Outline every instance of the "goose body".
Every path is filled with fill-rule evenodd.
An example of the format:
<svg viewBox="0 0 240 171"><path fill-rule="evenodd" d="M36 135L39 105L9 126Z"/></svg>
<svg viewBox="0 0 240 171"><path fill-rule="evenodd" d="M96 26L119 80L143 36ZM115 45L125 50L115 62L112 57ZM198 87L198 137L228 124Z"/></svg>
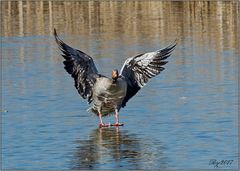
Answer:
<svg viewBox="0 0 240 171"><path fill-rule="evenodd" d="M164 70L163 66L167 63L166 59L170 56L176 45L176 42L165 48L152 52L143 53L133 57L127 58L121 69L120 75L116 69L112 71L112 78L109 78L98 73L97 69L92 58L88 55L81 51L73 48L68 45L61 40L58 36L54 28L54 34L56 42L59 48L62 52L62 56L65 60L63 61L65 70L72 76L75 82L75 87L82 98L87 99L89 104L91 103L90 111L94 113L99 117L100 121L99 127L110 126L103 123L102 117L115 113L116 121L115 126L120 126L124 124L119 123L119 112L121 108L125 107L127 102L153 77L159 74Z"/></svg>
<svg viewBox="0 0 240 171"><path fill-rule="evenodd" d="M126 81L121 78L120 78L115 82L112 81L112 79L105 77L99 77L101 78L97 78L96 82L93 88L93 104L91 107L91 111L98 115L101 112L103 116L109 115L115 113L115 109L120 110L122 103L122 102L126 95L127 91L127 85Z"/></svg>

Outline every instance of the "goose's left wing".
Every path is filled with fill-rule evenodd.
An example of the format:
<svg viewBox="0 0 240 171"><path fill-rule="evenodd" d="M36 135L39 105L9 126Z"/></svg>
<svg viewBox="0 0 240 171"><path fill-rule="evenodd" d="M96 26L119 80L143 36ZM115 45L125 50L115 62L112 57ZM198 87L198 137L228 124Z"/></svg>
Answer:
<svg viewBox="0 0 240 171"><path fill-rule="evenodd" d="M127 93L125 98L122 103L122 107L126 106L126 104L130 98L134 96L149 80L151 78L157 75L162 71L164 70L163 64L164 65L169 61L165 61L171 54L171 53L174 49L176 45L176 40L174 43L167 47L157 51L153 52L144 53L127 59L124 64L120 72L120 75L123 76L127 83Z"/></svg>

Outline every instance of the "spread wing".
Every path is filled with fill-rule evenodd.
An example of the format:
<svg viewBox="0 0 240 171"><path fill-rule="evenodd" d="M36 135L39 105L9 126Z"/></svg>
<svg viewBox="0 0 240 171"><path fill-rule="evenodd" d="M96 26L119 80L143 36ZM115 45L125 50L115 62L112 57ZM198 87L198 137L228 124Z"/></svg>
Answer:
<svg viewBox="0 0 240 171"><path fill-rule="evenodd" d="M96 81L96 78L99 77L98 72L92 58L83 52L79 50L73 48L64 43L58 36L55 29L54 30L54 34L55 38L60 50L62 51L62 55L65 60L63 62L65 66L65 70L74 78L75 82L75 86L81 96L85 99L87 98L89 103L91 103L92 99L92 89Z"/></svg>
<svg viewBox="0 0 240 171"><path fill-rule="evenodd" d="M127 59L124 64L120 72L120 75L123 76L127 83L128 84L127 89L127 93L125 98L122 103L122 107L126 106L126 104L130 98L134 96L149 80L151 78L157 75L162 71L164 70L163 64L164 65L169 61L165 61L171 54L171 53L174 49L176 45L176 40L174 43L167 47L160 50L154 52L144 53Z"/></svg>

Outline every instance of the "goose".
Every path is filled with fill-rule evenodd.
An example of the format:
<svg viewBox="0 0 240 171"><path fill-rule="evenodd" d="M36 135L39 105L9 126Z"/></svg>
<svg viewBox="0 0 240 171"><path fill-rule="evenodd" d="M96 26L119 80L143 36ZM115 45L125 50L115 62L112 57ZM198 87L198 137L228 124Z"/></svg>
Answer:
<svg viewBox="0 0 240 171"><path fill-rule="evenodd" d="M87 99L88 103L93 105L88 109L99 117L99 127L119 126L123 126L124 124L119 122L119 112L121 108L125 107L127 102L143 87L144 87L149 80L159 74L166 68L162 67L167 63L166 59L169 57L176 46L176 40L169 46L159 50L152 52L142 53L138 55L133 57L127 58L119 73L117 69L112 70L112 78L109 78L101 74L99 74L92 57L81 51L73 48L68 45L61 40L57 34L56 29L54 29L54 36L59 49L61 50L61 54L64 59L63 63L67 72L71 75L74 80L76 89L83 99ZM103 121L103 117L111 115L115 115L116 120L115 124L105 124Z"/></svg>

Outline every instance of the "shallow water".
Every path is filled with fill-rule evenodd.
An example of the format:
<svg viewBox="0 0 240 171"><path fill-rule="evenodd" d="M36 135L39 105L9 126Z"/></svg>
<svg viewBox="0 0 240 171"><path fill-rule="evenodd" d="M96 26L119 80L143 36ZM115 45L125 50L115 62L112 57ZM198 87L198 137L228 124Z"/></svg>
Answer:
<svg viewBox="0 0 240 171"><path fill-rule="evenodd" d="M43 170L58 169L159 169L163 168L172 169L216 169L213 164L209 164L211 159L222 160L234 160L231 164L217 166L226 169L237 169L238 142L237 133L237 65L239 54L237 32L237 16L239 12L237 8L237 2L201 2L117 1L50 2L46 1L25 2L2 2L2 67L2 169L39 169ZM127 103L127 107L120 111L120 120L125 123L124 127L98 129L98 118L86 112L88 105L78 94L74 87L73 79L63 69L62 59L54 41L52 34L53 28L57 29L59 36L68 44L85 52L93 57L99 71L108 76L113 68L120 69L126 58L144 52L152 51L167 46L177 38L178 44L165 69L159 76L154 78L133 98ZM114 117L104 118L106 122L114 122Z"/></svg>

